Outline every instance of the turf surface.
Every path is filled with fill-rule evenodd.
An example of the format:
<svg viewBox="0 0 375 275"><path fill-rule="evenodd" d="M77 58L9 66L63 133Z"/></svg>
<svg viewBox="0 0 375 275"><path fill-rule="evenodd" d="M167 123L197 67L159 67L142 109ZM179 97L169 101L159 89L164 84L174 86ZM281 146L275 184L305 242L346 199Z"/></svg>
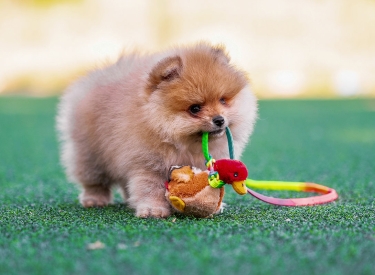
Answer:
<svg viewBox="0 0 375 275"><path fill-rule="evenodd" d="M0 98L0 274L360 274L375 274L375 100L285 101L260 101L260 116L252 139L243 158L249 169L250 176L255 179L268 179L318 182L335 188L340 196L338 201L328 205L298 208L275 207L256 200L249 196L241 197L228 190L225 201L229 204L224 213L213 218L201 220L177 216L162 220L134 218L132 212L117 199L115 204L102 209L82 209L77 200L78 191L73 185L68 184L58 163L58 152L54 129L54 120L57 99ZM104 248L93 250L88 249L88 245L97 241L104 243ZM298 196L298 193L268 192L269 196Z"/></svg>

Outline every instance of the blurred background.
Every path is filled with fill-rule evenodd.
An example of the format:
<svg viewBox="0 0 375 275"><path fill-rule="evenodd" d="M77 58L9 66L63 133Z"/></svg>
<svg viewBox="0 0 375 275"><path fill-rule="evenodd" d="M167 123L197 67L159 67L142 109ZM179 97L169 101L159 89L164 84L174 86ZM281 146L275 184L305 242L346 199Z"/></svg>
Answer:
<svg viewBox="0 0 375 275"><path fill-rule="evenodd" d="M300 97L326 98L339 97L375 97L375 0L265 0L261 1L237 0L140 0L136 1L124 0L0 0L0 95L19 94L46 96L59 94L67 85L86 71L109 61L115 61L122 52L136 48L146 52L164 49L177 44L185 44L203 40L225 44L234 62L249 73L256 94L261 98Z"/></svg>

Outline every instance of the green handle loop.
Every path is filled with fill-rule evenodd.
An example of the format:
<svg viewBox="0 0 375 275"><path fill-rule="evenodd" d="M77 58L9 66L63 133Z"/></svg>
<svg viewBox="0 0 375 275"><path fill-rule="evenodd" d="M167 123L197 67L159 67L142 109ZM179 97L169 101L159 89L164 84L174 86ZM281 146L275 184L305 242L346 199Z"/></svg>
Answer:
<svg viewBox="0 0 375 275"><path fill-rule="evenodd" d="M205 161L209 161L212 157L209 153L208 142L208 136L209 136L208 132L204 132L202 136L202 149L204 157L207 160ZM226 127L226 133L228 144L230 159L234 159L234 152L233 141L233 137L229 128L230 127Z"/></svg>

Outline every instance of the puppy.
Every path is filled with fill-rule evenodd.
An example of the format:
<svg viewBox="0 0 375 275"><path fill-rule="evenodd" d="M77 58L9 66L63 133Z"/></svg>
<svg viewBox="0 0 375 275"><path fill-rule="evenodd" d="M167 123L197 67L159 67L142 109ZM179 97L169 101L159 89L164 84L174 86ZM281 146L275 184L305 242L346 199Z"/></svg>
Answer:
<svg viewBox="0 0 375 275"><path fill-rule="evenodd" d="M83 190L79 197L83 207L105 206L111 202L113 186L119 186L124 199L138 217L168 217L172 210L165 198L165 182L168 178L169 168L173 165L191 165L205 170L205 165L201 147L202 132L209 132L209 141L210 153L217 159L229 157L225 129L228 125L232 132L236 157L240 156L252 132L257 112L256 100L250 89L246 74L232 65L223 47L201 42L192 46L174 48L164 52L146 55L134 53L121 56L115 64L93 71L68 88L60 100L57 118L57 127L61 143L61 160L69 180L81 185Z"/></svg>

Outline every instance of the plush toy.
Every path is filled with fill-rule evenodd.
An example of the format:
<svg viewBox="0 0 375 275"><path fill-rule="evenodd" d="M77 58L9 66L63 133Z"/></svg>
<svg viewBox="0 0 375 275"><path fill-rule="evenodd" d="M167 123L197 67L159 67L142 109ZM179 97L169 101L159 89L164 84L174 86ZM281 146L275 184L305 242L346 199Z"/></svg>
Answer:
<svg viewBox="0 0 375 275"><path fill-rule="evenodd" d="M166 198L177 211L184 214L203 218L208 217L216 213L220 212L224 195L224 183L231 184L234 190L243 196L247 191L244 183L248 174L246 167L242 162L235 160L224 159L214 162L214 169L202 171L190 166L173 166L170 171L169 182L166 183Z"/></svg>

